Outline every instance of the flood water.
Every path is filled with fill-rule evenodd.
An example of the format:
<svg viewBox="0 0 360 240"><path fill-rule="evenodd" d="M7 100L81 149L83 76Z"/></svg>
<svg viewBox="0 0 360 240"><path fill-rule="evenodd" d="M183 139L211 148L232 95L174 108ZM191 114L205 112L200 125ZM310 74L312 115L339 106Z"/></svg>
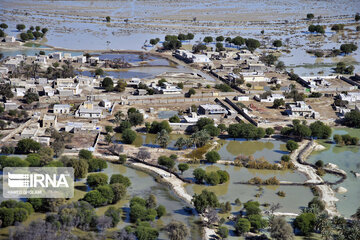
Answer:
<svg viewBox="0 0 360 240"><path fill-rule="evenodd" d="M336 188L341 186L346 188L348 192L344 194L336 194L336 196L339 200L336 205L340 213L346 217L349 217L356 212L356 210L360 205L359 198L360 200L360 178L356 178L350 171L360 172L360 151L359 146L338 146L335 144L322 143L327 149L323 151L319 152L314 152L308 159L309 162L314 163L319 160L321 160L325 163L333 163L339 166L340 169L346 171L347 175L347 179L342 183L333 187ZM348 129L345 128L341 129L335 129L332 134L341 134L339 135L348 134L355 136L360 137L360 129ZM325 175L323 179L335 181L339 178L329 175Z"/></svg>

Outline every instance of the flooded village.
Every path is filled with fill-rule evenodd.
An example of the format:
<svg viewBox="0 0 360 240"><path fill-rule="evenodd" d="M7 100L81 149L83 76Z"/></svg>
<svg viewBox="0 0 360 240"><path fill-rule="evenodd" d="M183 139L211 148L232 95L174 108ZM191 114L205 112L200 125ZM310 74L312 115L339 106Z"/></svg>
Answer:
<svg viewBox="0 0 360 240"><path fill-rule="evenodd" d="M0 239L137 239L141 240L164 239L236 239L315 240L360 239L360 147L360 51L358 47L360 36L360 2L356 1L217 1L43 1L5 0L0 2L0 164L2 181L9 181L5 168L72 168L74 175L73 197L28 197L21 195L10 198L5 194L5 185L1 184L0 209Z"/></svg>

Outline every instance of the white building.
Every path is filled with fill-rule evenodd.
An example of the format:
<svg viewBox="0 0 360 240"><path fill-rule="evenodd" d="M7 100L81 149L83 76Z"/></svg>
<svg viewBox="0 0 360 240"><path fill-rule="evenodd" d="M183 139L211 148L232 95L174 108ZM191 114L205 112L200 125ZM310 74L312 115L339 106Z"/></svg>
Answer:
<svg viewBox="0 0 360 240"><path fill-rule="evenodd" d="M265 77L264 73L260 72L241 72L240 74L243 78L245 82L265 82L269 81L269 79Z"/></svg>
<svg viewBox="0 0 360 240"><path fill-rule="evenodd" d="M70 112L71 106L67 104L55 104L53 108L53 113L56 114L69 114Z"/></svg>
<svg viewBox="0 0 360 240"><path fill-rule="evenodd" d="M17 39L13 36L5 36L4 41L5 42L15 42L16 40Z"/></svg>
<svg viewBox="0 0 360 240"><path fill-rule="evenodd" d="M112 103L106 99L104 99L100 101L100 106L101 106L107 109L110 109L112 105Z"/></svg>
<svg viewBox="0 0 360 240"><path fill-rule="evenodd" d="M316 119L320 117L319 113L314 111L311 107L312 106L307 105L304 101L299 101L294 104L288 104L287 107L287 111L289 116L292 117L299 117L312 118Z"/></svg>
<svg viewBox="0 0 360 240"><path fill-rule="evenodd" d="M62 52L53 52L51 55L53 59L60 60L62 60Z"/></svg>
<svg viewBox="0 0 360 240"><path fill-rule="evenodd" d="M226 109L219 105L215 104L202 104L204 105L200 105L198 110L199 114L207 115L212 114L226 114L229 112Z"/></svg>
<svg viewBox="0 0 360 240"><path fill-rule="evenodd" d="M360 92L349 92L346 94L339 94L339 98L343 101L348 101L349 103L353 103L359 101L360 101Z"/></svg>
<svg viewBox="0 0 360 240"><path fill-rule="evenodd" d="M188 62L195 63L210 63L212 62L208 56L201 54L194 54L186 50L176 50L175 55L176 56Z"/></svg>
<svg viewBox="0 0 360 240"><path fill-rule="evenodd" d="M75 114L76 117L83 118L101 118L102 116L102 114L103 108L102 108L95 106L94 105L91 101L87 101L80 105L79 107Z"/></svg>
<svg viewBox="0 0 360 240"><path fill-rule="evenodd" d="M249 101L250 100L249 96L245 96L239 95L240 96L236 96L235 99L237 101Z"/></svg>
<svg viewBox="0 0 360 240"><path fill-rule="evenodd" d="M268 96L266 96L268 97L264 99L259 95L255 95L255 99L260 102L267 102L271 103L275 101L277 99L281 99L285 100L285 96L281 94L272 94Z"/></svg>
<svg viewBox="0 0 360 240"><path fill-rule="evenodd" d="M182 89L169 83L165 82L162 84L165 86L158 86L154 83L151 84L151 86L154 90L156 93L161 94L180 94L182 93Z"/></svg>

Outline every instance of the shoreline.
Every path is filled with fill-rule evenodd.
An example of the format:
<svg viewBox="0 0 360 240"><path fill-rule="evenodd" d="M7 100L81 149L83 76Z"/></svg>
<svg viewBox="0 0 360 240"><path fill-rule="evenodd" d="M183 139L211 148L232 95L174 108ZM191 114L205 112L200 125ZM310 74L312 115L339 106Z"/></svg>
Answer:
<svg viewBox="0 0 360 240"><path fill-rule="evenodd" d="M304 161L313 151L316 151L318 144L313 141L303 140L298 148L294 152L290 154L290 158L293 163L298 171L304 174L308 179L306 182L309 183L322 184L316 186L319 191L320 198L325 204L325 209L331 217L337 216L341 216L336 207L335 201L336 203L340 199L336 198L334 190L316 173L316 169L308 165L301 164L300 162Z"/></svg>

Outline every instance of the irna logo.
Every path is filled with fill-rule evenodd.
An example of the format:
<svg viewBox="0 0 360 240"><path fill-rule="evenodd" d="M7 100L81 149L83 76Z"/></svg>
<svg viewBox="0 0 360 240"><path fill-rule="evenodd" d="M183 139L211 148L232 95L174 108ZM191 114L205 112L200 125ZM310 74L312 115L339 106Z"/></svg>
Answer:
<svg viewBox="0 0 360 240"><path fill-rule="evenodd" d="M60 175L54 174L13 174L9 172L8 173L8 185L9 187L18 188L30 188L35 187L33 188L42 187L49 187L49 186L54 188L65 187L69 187L65 174L58 174Z"/></svg>

